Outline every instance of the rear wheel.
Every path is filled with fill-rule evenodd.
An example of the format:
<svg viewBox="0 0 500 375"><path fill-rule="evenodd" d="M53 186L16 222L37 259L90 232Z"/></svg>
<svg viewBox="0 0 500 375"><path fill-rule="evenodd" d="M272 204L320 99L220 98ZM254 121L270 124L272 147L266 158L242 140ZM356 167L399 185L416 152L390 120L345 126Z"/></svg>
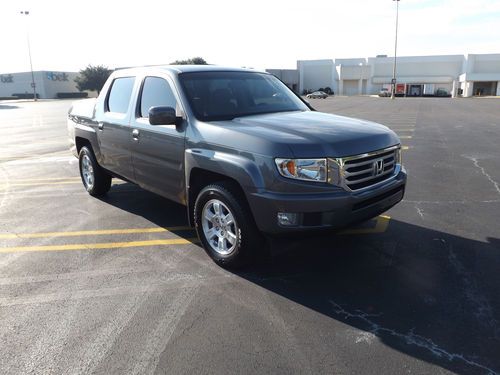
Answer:
<svg viewBox="0 0 500 375"><path fill-rule="evenodd" d="M248 263L264 244L263 237L256 227L251 214L245 202L236 189L230 183L220 182L205 187L197 197L194 209L194 217L196 230L206 252L216 263L224 267L238 267Z"/></svg>
<svg viewBox="0 0 500 375"><path fill-rule="evenodd" d="M91 149L86 146L81 148L79 155L79 163L80 175L84 186L88 193L93 196L101 196L106 194L109 190L111 186L111 176L99 166Z"/></svg>

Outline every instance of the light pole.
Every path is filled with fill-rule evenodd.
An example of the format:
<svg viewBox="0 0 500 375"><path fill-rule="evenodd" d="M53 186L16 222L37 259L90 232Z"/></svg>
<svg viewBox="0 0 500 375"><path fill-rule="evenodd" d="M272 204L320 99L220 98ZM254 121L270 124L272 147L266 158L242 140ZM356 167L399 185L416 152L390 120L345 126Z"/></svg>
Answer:
<svg viewBox="0 0 500 375"><path fill-rule="evenodd" d="M32 80L31 85L33 89L34 99L34 101L37 101L36 86L35 82L33 69L32 62L30 44L29 34L29 30L27 27L27 40L29 57L31 74ZM29 11L21 11L20 14L23 15L29 16Z"/></svg>
<svg viewBox="0 0 500 375"><path fill-rule="evenodd" d="M393 74L392 78L391 83L392 88L391 99L395 99L396 79L396 73L397 53L397 45L398 25L399 1L401 0L394 0L392 1L396 1L396 19L395 40L394 55L393 70Z"/></svg>

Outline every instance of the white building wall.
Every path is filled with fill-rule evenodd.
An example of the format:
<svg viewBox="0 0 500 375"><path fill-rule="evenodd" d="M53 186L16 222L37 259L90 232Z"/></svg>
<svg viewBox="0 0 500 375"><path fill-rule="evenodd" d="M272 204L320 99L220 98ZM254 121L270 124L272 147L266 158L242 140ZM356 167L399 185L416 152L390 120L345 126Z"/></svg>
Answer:
<svg viewBox="0 0 500 375"><path fill-rule="evenodd" d="M75 72L44 72L45 74L43 82L44 84L46 98L57 98L57 93L61 93L78 92L74 79L79 75Z"/></svg>
<svg viewBox="0 0 500 375"><path fill-rule="evenodd" d="M430 87L447 89L454 97L459 93L459 88L463 91L462 96L473 96L473 82L500 82L500 54L470 55L410 56L397 57L396 79L398 83L421 85L427 88L426 95ZM382 87L386 87L392 81L394 57L374 57L370 58L341 59L329 60L304 60L298 61L300 92L305 89L316 90L321 87L329 86L339 95L377 94ZM497 84L497 94L500 94L500 84Z"/></svg>
<svg viewBox="0 0 500 375"><path fill-rule="evenodd" d="M297 62L300 77L299 92L301 93L305 90L310 90L314 91L320 88L330 87L335 93L337 90L336 80L334 76L335 72L334 70L335 66L332 60L324 60L300 61Z"/></svg>
<svg viewBox="0 0 500 375"><path fill-rule="evenodd" d="M78 92L74 80L79 73L73 72L60 72L36 71L34 74L36 89L36 91L40 98L56 98L58 93ZM31 94L33 93L31 72L23 72L21 73L12 73L0 74L0 97L9 97L15 94Z"/></svg>
<svg viewBox="0 0 500 375"><path fill-rule="evenodd" d="M447 55L443 56L422 56L400 57L396 59L396 78L398 83L413 84L434 84L436 89L443 88L450 92L453 92L453 82L457 80L462 71L464 63L464 56L460 55ZM393 71L394 57L384 57L382 58L370 58L369 63L373 65L373 74L371 78L373 84L371 92L373 94L377 93L380 86L391 82Z"/></svg>
<svg viewBox="0 0 500 375"><path fill-rule="evenodd" d="M299 93L299 71L295 69L266 69L266 72L272 74L278 78L282 81L289 87Z"/></svg>
<svg viewBox="0 0 500 375"><path fill-rule="evenodd" d="M459 78L460 84L463 91L463 96L467 97L474 95L473 88L475 82L497 82L496 95L500 95L499 85L500 79L500 54L468 54L465 58L465 62L463 72Z"/></svg>
<svg viewBox="0 0 500 375"><path fill-rule="evenodd" d="M14 95L12 94L26 94L24 93L33 94L31 71L26 73L14 73L0 74L0 97L9 97ZM37 93L42 97L46 94L43 86L43 76L42 72L34 72L35 84Z"/></svg>

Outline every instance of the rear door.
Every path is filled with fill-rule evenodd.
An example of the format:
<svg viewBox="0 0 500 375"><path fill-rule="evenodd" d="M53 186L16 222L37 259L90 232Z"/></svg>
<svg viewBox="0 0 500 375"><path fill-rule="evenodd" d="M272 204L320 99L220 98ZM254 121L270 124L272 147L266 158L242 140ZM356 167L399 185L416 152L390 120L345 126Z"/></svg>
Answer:
<svg viewBox="0 0 500 375"><path fill-rule="evenodd" d="M175 108L180 111L180 103L172 81L166 76L151 76L144 77L139 92L136 108L136 112L131 121L133 137L132 156L135 178L138 184L146 189L178 202L184 203L185 187L184 164L185 132L185 123L178 125L150 125L149 120L149 108L156 106L167 106Z"/></svg>
<svg viewBox="0 0 500 375"><path fill-rule="evenodd" d="M135 77L117 77L113 81L106 97L104 105L104 111L98 123L98 131L97 129L101 155L100 165L116 174L127 179L133 180L133 170L131 160L131 135L130 124L132 95L134 90Z"/></svg>

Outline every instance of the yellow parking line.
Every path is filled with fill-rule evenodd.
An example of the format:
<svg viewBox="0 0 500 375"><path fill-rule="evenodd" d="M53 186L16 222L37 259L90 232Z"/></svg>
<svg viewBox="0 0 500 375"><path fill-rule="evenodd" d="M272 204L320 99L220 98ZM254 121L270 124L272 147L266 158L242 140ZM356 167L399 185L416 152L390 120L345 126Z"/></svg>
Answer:
<svg viewBox="0 0 500 375"><path fill-rule="evenodd" d="M410 135L399 135L398 137L401 139L412 139L412 136Z"/></svg>
<svg viewBox="0 0 500 375"><path fill-rule="evenodd" d="M390 216L383 215L379 215L377 219L376 225L372 228L349 229L338 232L338 234L345 235L368 234L382 233L386 231L389 224L390 218Z"/></svg>
<svg viewBox="0 0 500 375"><path fill-rule="evenodd" d="M86 236L93 235L127 234L172 232L193 229L188 226L176 226L172 227L162 228L161 227L149 228L116 229L98 230L77 231L63 232L28 233L20 234L15 233L4 234L0 234L0 239L8 239L31 238L41 238L64 237Z"/></svg>
<svg viewBox="0 0 500 375"><path fill-rule="evenodd" d="M398 132L413 132L416 130L413 128L391 128L391 130Z"/></svg>
<svg viewBox="0 0 500 375"><path fill-rule="evenodd" d="M109 249L139 247L154 246L169 245L181 245L194 243L198 241L197 238L186 239L182 238L178 238L176 239L153 240L145 241L115 242L105 243L81 244L55 245L33 246L25 246L0 248L0 253L31 252L56 251L65 251L86 250Z"/></svg>
<svg viewBox="0 0 500 375"><path fill-rule="evenodd" d="M404 151L409 149L409 146L402 146L401 149L404 150Z"/></svg>

